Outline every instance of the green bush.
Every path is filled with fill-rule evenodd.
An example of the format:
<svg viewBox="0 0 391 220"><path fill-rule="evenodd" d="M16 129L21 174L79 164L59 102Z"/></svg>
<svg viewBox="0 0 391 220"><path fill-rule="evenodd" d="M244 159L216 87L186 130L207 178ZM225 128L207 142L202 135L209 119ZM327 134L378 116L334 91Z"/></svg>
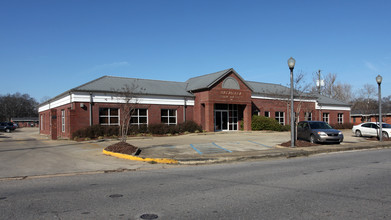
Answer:
<svg viewBox="0 0 391 220"><path fill-rule="evenodd" d="M187 121L185 122L177 125L177 126L180 133L187 132L193 133L197 131L198 129L198 131L202 131L202 127L193 121Z"/></svg>
<svg viewBox="0 0 391 220"><path fill-rule="evenodd" d="M141 125L132 125L130 126L128 131L128 135L136 135L140 133L148 133L148 126L145 124Z"/></svg>
<svg viewBox="0 0 391 220"><path fill-rule="evenodd" d="M162 135L165 134L170 133L168 132L169 130L169 126L165 124L150 124L148 127L148 132L152 134Z"/></svg>
<svg viewBox="0 0 391 220"><path fill-rule="evenodd" d="M252 130L263 130L282 131L286 131L290 130L290 126L288 125L282 125L277 122L278 121L273 118L266 117L264 116L260 116L254 115L252 118L252 122L251 124Z"/></svg>
<svg viewBox="0 0 391 220"><path fill-rule="evenodd" d="M353 125L352 123L345 123L343 124L336 124L330 125L335 129L352 129Z"/></svg>
<svg viewBox="0 0 391 220"><path fill-rule="evenodd" d="M188 132L192 133L202 131L202 127L193 121L187 121L181 124L173 125L160 124L140 125L141 126L134 125L130 126L128 131L128 135L134 135L150 133L152 134L159 135L171 134L172 135L180 133ZM112 126L96 125L91 126L83 128L76 131L72 134L72 138L76 137L83 138L90 138L107 137L120 136L119 131L119 126Z"/></svg>
<svg viewBox="0 0 391 220"><path fill-rule="evenodd" d="M118 136L119 134L119 126L108 126L98 125L94 125L92 126L86 127L78 130L73 133L72 135L73 139L74 137L85 138L97 138L101 136Z"/></svg>

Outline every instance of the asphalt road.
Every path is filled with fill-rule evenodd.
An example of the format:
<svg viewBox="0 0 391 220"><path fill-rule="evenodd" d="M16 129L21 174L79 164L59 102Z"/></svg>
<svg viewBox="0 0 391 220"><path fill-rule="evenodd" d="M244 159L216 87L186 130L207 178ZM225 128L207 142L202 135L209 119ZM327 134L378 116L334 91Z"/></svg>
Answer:
<svg viewBox="0 0 391 220"><path fill-rule="evenodd" d="M391 219L391 149L364 151L322 155L305 158L200 166L182 167L168 169L72 176L0 181L0 219L138 219L145 213L144 217L158 217L158 219Z"/></svg>

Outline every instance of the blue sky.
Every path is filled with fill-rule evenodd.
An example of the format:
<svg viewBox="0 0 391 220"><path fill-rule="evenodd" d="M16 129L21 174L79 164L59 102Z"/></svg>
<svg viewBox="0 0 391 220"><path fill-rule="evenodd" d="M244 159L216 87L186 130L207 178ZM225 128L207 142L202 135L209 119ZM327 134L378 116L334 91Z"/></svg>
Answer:
<svg viewBox="0 0 391 220"><path fill-rule="evenodd" d="M95 0L54 0L40 1L0 0L0 67L1 81L0 94L20 92L29 94L39 101L45 96L53 97L70 89L102 76L107 75L175 81L185 81L189 78L218 71L232 67L246 80L288 85L290 80L287 59L292 56L296 59L295 71L306 73L306 82L311 82L313 73L320 69L324 74L336 73L338 82L352 84L354 92L367 83L377 86L375 78L378 74L383 75L382 96L391 95L391 0L374 0L362 1L355 0L301 1L244 1L180 0L176 1L152 0L103 1Z"/></svg>

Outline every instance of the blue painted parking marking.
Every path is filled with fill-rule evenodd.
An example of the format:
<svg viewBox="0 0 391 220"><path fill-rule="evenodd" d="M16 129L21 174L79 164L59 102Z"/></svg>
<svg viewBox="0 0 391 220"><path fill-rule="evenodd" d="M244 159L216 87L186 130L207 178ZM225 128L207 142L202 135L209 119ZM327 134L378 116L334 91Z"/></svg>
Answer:
<svg viewBox="0 0 391 220"><path fill-rule="evenodd" d="M232 153L232 151L226 149L220 146L219 146L213 142L212 144L223 150L228 151L226 152Z"/></svg>
<svg viewBox="0 0 391 220"><path fill-rule="evenodd" d="M273 148L270 146L266 145L252 141L247 141L251 143L252 143L263 146L269 148Z"/></svg>
<svg viewBox="0 0 391 220"><path fill-rule="evenodd" d="M190 144L190 145L197 153L201 155L204 154L211 154L224 153L230 152L229 153L233 152L220 146L214 143L207 143L205 144Z"/></svg>
<svg viewBox="0 0 391 220"><path fill-rule="evenodd" d="M193 144L190 144L190 145L195 151L201 155L203 154L201 151L196 148L195 148Z"/></svg>

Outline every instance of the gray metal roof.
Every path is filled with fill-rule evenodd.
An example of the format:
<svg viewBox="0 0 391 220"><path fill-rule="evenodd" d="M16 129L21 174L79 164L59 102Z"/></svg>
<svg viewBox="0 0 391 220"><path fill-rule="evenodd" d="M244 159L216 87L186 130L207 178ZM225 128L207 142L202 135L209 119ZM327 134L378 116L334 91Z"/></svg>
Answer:
<svg viewBox="0 0 391 220"><path fill-rule="evenodd" d="M328 105L345 106L351 106L351 105L336 99L334 99L321 95L317 94L316 97L317 95L317 100L320 106L321 105Z"/></svg>
<svg viewBox="0 0 391 220"><path fill-rule="evenodd" d="M132 92L136 94L151 95L158 95L181 96L194 96L185 90L188 83L180 82L153 80L132 78L118 77L109 76L105 76L75 88L70 91L101 92L119 92L124 88L128 87L134 91Z"/></svg>
<svg viewBox="0 0 391 220"><path fill-rule="evenodd" d="M213 73L192 78L184 82L167 81L143 79L108 76L104 76L67 91L45 102L40 104L40 107L42 105L72 92L78 91L85 92L93 92L114 93L118 92L123 88L127 86L130 88L135 87L133 93L140 95L164 95L171 96L194 97L194 95L190 92L198 90L207 89L213 86L217 82L228 74L232 72L252 91L253 95L263 95L273 97L290 97L290 88L277 84L265 83L248 81L244 81L241 77L233 68L228 69ZM328 105L351 106L341 101L318 95L305 94L303 97L317 99L320 105Z"/></svg>
<svg viewBox="0 0 391 220"><path fill-rule="evenodd" d="M188 83L187 90L189 91L193 91L211 88L213 85L223 78L228 74L232 72L251 90L253 90L253 88L244 81L241 77L233 68L231 68L217 72L188 79L185 83Z"/></svg>
<svg viewBox="0 0 391 220"><path fill-rule="evenodd" d="M288 88L284 86L278 84L264 83L259 82L247 81L248 84L251 85L254 90L253 92L254 94L265 95L280 95L289 96L290 94L290 88Z"/></svg>
<svg viewBox="0 0 391 220"><path fill-rule="evenodd" d="M283 86L279 84L263 83L259 82L247 81L248 84L254 89L253 94L254 95L263 95L273 97L290 97L290 88ZM303 98L316 99L316 97L310 94L306 93L301 93L297 91L294 91L294 95L297 97Z"/></svg>
<svg viewBox="0 0 391 220"><path fill-rule="evenodd" d="M11 121L16 122L26 121L27 122L32 121L36 122L34 121L39 121L39 118L37 117L22 117L18 118L11 118Z"/></svg>

